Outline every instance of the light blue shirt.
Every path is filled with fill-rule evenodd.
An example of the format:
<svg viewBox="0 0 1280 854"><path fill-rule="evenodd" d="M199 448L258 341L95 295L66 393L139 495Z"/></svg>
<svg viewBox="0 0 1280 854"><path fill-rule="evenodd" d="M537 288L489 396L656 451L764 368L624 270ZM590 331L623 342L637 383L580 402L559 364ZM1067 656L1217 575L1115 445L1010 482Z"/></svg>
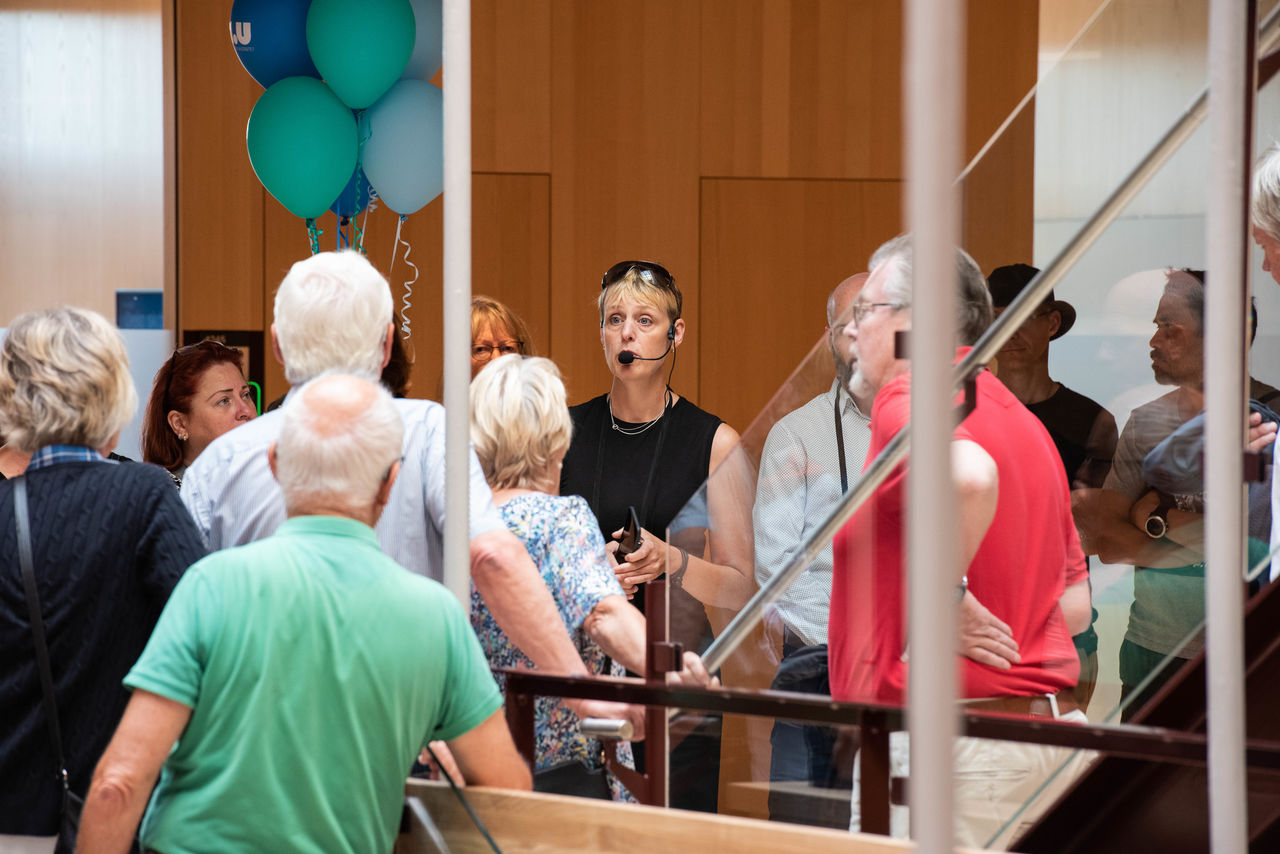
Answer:
<svg viewBox="0 0 1280 854"><path fill-rule="evenodd" d="M762 453L754 508L755 578L762 585L788 565L842 498L838 447L834 421L838 379L826 392L782 417L770 430ZM829 543L777 601L776 609L786 624L809 644L826 644L833 568L832 548ZM844 438L846 471L850 488L861 476L870 440L869 417L861 413L849 393L839 394Z"/></svg>
<svg viewBox="0 0 1280 854"><path fill-rule="evenodd" d="M287 518L283 495L269 468L267 450L280 434L283 415L278 409L231 430L212 442L185 472L180 494L211 552L260 540L272 534ZM445 516L444 449L445 411L438 403L421 400L398 399L394 402L404 422L403 462L386 507L375 529L384 552L407 569L439 581L443 575L442 535ZM488 531L506 531L473 450L470 455L470 535L472 539Z"/></svg>

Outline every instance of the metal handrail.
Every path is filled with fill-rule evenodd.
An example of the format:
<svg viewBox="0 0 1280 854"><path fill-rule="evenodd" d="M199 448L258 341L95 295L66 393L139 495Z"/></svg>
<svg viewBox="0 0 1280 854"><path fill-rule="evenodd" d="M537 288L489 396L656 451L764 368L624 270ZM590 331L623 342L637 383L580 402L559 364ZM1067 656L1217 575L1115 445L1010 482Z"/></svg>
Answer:
<svg viewBox="0 0 1280 854"><path fill-rule="evenodd" d="M1072 238L993 323L954 369L954 386L958 391L967 380L978 374L1018 328L1027 321L1051 291L1113 221L1201 125L1208 113L1208 87L1198 94L1171 127ZM782 571L769 579L737 614L701 656L709 672L719 669L761 620L767 607L777 601L796 577L800 575L910 451L910 427L908 423L870 463L857 483L831 512ZM1280 5L1259 26L1258 56L1264 56L1280 44Z"/></svg>
<svg viewBox="0 0 1280 854"><path fill-rule="evenodd" d="M879 716L891 731L905 727L905 708L870 702L838 702L815 695L767 690L708 688L647 683L639 679L598 676L589 678L555 675L537 671L504 669L508 695L535 696L587 699L730 714L779 718L814 724L857 726L869 715ZM1207 736L1202 732L1187 732L1135 724L1118 725L1069 723L966 708L962 703L958 708L964 734L975 737L1105 752L1110 755L1167 763L1204 765L1206 758ZM1250 738L1246 743L1246 763L1252 768L1280 771L1280 743Z"/></svg>

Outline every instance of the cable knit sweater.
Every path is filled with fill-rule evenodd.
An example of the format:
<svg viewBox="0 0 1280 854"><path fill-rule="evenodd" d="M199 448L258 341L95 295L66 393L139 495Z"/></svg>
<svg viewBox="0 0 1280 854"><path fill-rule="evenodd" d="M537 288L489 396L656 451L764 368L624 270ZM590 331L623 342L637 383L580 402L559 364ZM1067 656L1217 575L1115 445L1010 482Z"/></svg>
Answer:
<svg viewBox="0 0 1280 854"><path fill-rule="evenodd" d="M129 696L120 681L142 652L169 594L186 568L205 554L204 546L167 473L156 466L134 463L66 462L27 473L34 570L42 611L71 786L81 797L87 792L93 768L117 726ZM0 834L49 835L56 833L60 796L55 757L47 727L18 554L12 480L0 482Z"/></svg>

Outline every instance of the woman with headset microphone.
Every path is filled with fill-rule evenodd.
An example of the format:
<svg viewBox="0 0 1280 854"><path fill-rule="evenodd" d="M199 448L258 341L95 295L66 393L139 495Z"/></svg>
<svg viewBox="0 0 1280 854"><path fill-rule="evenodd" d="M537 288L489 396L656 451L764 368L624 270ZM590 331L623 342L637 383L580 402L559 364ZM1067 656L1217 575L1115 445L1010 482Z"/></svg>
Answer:
<svg viewBox="0 0 1280 854"><path fill-rule="evenodd" d="M693 651L701 651L710 636L704 606L740 608L754 591L749 521L753 499L753 479L737 448L738 432L674 391L669 384L676 353L683 341L682 296L671 274L662 265L646 261L625 261L611 266L602 278L598 301L601 343L612 380L609 392L572 408L573 439L563 463L560 494L584 496L596 517L610 552L617 561L616 575L627 593L643 611L643 584L667 572L670 586L673 635ZM672 804L715 810L716 789L706 780L697 787L697 804L672 791ZM635 537L628 529L633 507L636 518ZM710 475L727 460L730 464L708 482Z"/></svg>

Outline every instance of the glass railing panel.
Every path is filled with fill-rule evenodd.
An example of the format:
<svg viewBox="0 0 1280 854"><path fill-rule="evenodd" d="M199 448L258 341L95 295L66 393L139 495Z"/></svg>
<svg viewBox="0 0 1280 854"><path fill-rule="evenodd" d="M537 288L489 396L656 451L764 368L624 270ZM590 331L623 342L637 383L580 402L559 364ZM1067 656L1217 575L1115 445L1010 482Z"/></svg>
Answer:
<svg viewBox="0 0 1280 854"><path fill-rule="evenodd" d="M805 491L804 482L821 481L834 500L839 494L839 472L822 470L801 457L792 457L785 466L759 466L763 455L778 458L768 437L776 421L813 401L834 398L836 372L830 337L817 341L755 422L742 433L742 442L720 464L667 530L667 541L688 553L691 559L682 572L673 555L668 571L670 637L688 650L704 652L773 569L802 543L804 520L794 502ZM738 716L680 715L672 721L671 805L767 818L767 785L771 776L771 722ZM721 666L718 676L726 686L756 689L808 690L800 684L776 684L779 661L785 645L794 641L784 613L794 617L812 642L820 642L829 606L829 558L825 572L816 569L794 586ZM862 468L863 452L850 452L847 465L852 477ZM733 804L722 801L733 785L755 783L742 789ZM767 519L775 525L755 525L753 519ZM756 559L757 548L768 557L763 563ZM826 420L833 420L833 410L823 407ZM756 532L774 534L757 540Z"/></svg>
<svg viewBox="0 0 1280 854"><path fill-rule="evenodd" d="M1191 272L1205 268L1206 130L1200 129L1174 154L1057 283L1054 297L1070 308L1046 302L990 364L991 374L1045 422L1060 458L1074 523L1088 561L1089 598L1082 625L1067 622L1079 612L1059 607L1051 652L1024 647L1064 720L1119 725L1203 647L1203 564L1199 470L1167 452L1149 459L1150 451L1202 409L1201 281ZM1007 262L1047 266L1204 87L1206 3L1192 3L1153 17L1149 3L1108 2L1066 49L1045 57L1037 91L969 168L963 189L972 198L983 184L1018 169L1015 148L1002 144L1035 116L1034 234L1022 257L975 258L984 275ZM689 649L705 652L737 615L749 595L788 565L840 496L840 471L834 454L836 413L846 408L832 355L848 358L848 336L819 341L667 533L670 541L707 565L672 558L671 636ZM901 702L911 655L905 639L905 595L877 565L909 527L904 511L856 516L838 539L839 558L874 568L838 586L841 649L820 649L833 637L829 543L724 661L718 674L726 686L832 694L856 702ZM823 789L830 770L822 737L778 721L701 715L674 719L683 735L671 756L672 805L823 825L827 813L780 803L777 794L797 788ZM1005 795L999 813L965 838L977 845L1007 846L1089 765L1092 755L1047 748L1036 753L1033 780ZM1280 382L1280 335L1267 318L1280 317L1280 293L1264 275L1251 396L1267 397ZM868 434L869 399L845 417L846 482L856 483ZM1258 103L1258 145L1280 137L1280 98L1274 85L1264 88ZM1028 381L1028 346L1048 351L1048 395ZM1255 514L1246 551L1251 565L1267 550L1268 531ZM965 692L983 698L987 673L962 662ZM814 451L790 433L801 422L824 450ZM995 615L1023 634L1027 616L1016 612ZM989 246L970 218L966 241ZM1095 403L1057 400L1065 388ZM983 595L984 579L972 578L969 596ZM896 665L884 666L887 647L898 649ZM1030 333L1050 322L1067 331ZM958 796L970 782L957 772ZM964 643L939 637L951 649Z"/></svg>

